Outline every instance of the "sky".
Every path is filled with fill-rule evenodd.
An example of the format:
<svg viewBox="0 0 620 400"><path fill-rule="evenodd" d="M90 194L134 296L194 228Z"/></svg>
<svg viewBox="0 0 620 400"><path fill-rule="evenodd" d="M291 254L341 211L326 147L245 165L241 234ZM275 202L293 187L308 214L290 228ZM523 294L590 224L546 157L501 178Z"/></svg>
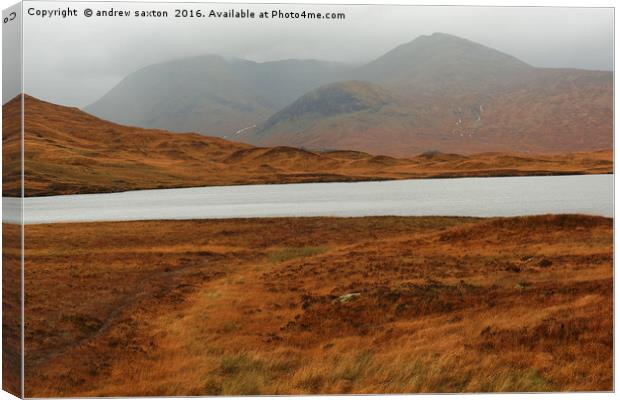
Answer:
<svg viewBox="0 0 620 400"><path fill-rule="evenodd" d="M77 10L78 16L65 18L24 15L24 92L42 99L67 106L84 107L96 101L127 75L145 66L170 60L205 54L215 54L252 60L257 62L294 58L360 63L368 62L401 44L434 32L448 33L468 39L507 53L537 67L565 67L604 70L613 70L613 10L607 8L415 6L287 5L193 4L98 3L25 2L24 13L70 7ZM286 11L345 12L345 20L182 18L173 18L175 8L199 9L203 12L248 9L256 12L278 10ZM153 10L168 11L169 18L84 17L84 9L109 10L113 7L117 11Z"/></svg>

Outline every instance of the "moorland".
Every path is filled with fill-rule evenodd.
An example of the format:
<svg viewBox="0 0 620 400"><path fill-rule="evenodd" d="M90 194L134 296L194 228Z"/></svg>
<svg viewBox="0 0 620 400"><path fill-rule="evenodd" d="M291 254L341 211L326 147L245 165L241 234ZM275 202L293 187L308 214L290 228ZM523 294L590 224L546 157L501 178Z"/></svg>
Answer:
<svg viewBox="0 0 620 400"><path fill-rule="evenodd" d="M26 396L84 396L456 392L612 390L613 316L612 219L581 215L550 215L542 216L485 219L445 217L292 218L26 225Z"/></svg>
<svg viewBox="0 0 620 400"><path fill-rule="evenodd" d="M261 147L193 133L172 133L167 131L123 126L97 118L75 108L56 105L25 95L24 100L25 118L24 149L25 196L36 196L127 191L132 190L223 185L363 181L398 179L537 175L604 174L613 172L613 153L609 148L591 152L530 154L491 152L465 155L430 151L404 158L342 150L318 151L283 146ZM22 110L19 96L4 106L3 163L3 195L17 197L21 194L20 119L15 117Z"/></svg>

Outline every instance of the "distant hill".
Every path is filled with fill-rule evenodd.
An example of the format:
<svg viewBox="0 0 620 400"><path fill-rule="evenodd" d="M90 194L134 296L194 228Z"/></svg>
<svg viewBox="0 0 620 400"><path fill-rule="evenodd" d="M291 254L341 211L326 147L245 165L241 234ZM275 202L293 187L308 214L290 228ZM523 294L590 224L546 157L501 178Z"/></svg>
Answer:
<svg viewBox="0 0 620 400"><path fill-rule="evenodd" d="M253 129L244 135L252 135L251 141L281 142L291 146L319 148L328 149L334 144L343 144L338 141L337 133L342 135L348 127L354 129L361 123L365 128L374 115L395 104L396 100L391 93L377 85L360 81L346 81L329 84L309 92ZM348 148L355 148L354 143Z"/></svg>
<svg viewBox="0 0 620 400"><path fill-rule="evenodd" d="M33 196L124 191L129 190L241 184L359 181L432 177L574 174L585 173L610 173L613 167L611 151L587 153L522 157L514 154L487 153L471 156L430 152L411 158L397 158L354 151L310 151L292 147L257 147L193 133L182 134L159 130L130 127L108 122L76 109L45 102L25 95L24 170L26 196ZM21 110L21 102L17 98L3 105L3 196L19 196L21 192L20 171L21 138L19 124L14 123ZM390 96L372 86L353 82L337 85L326 90L327 95L353 96L342 111L367 112L368 107L389 107ZM323 112L310 102L307 106L300 105L299 112ZM357 98L365 99L368 103L359 103Z"/></svg>
<svg viewBox="0 0 620 400"><path fill-rule="evenodd" d="M151 128L159 128L179 132L198 132L212 136L226 136L253 125L267 118L305 92L323 84L337 80L353 67L347 65L313 60L288 60L260 63L238 59L229 60L216 55L207 55L148 66L129 75L99 100L83 109L101 118L123 124Z"/></svg>
<svg viewBox="0 0 620 400"><path fill-rule="evenodd" d="M515 151L532 153L586 151L612 148L613 143L612 126L613 77L611 72L567 69L549 69L535 68L513 57L467 40L443 33L420 37L351 72L351 76L383 88L394 100L381 109L332 113L322 115L294 112L298 103L312 97L315 103L329 103L327 96L316 98L317 93L324 93L328 86L303 96L256 127L244 133L242 140L259 145L291 145L314 149L350 149L397 156L406 156L434 149L446 152L471 153L490 151Z"/></svg>

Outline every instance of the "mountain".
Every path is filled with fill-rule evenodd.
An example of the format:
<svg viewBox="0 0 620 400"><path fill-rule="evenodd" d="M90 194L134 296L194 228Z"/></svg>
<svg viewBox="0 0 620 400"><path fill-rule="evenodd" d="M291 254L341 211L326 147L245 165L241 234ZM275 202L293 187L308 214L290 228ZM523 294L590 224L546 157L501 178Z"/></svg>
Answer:
<svg viewBox="0 0 620 400"><path fill-rule="evenodd" d="M514 57L474 42L445 33L433 33L435 34L421 36L410 42L399 46L373 61L352 72L353 76L358 79L379 83L400 91L410 91L415 90L417 94L446 90L452 92L470 90L488 90L498 87L505 87L519 83L535 69Z"/></svg>
<svg viewBox="0 0 620 400"><path fill-rule="evenodd" d="M329 84L314 90L302 96L290 105L272 116L261 125L255 134L252 129L248 133L253 134L254 139L260 141L260 134L268 132L267 141L287 143L287 145L300 147L309 146L316 149L320 147L329 148L320 144L326 142L335 143L338 139L329 133L326 138L320 135L329 132L337 132L342 134L347 126L354 128L359 122L366 123L370 116L390 107L395 102L395 98L386 90L376 85L359 81L346 81ZM318 132L318 138L312 135ZM341 124L336 127L334 123Z"/></svg>
<svg viewBox="0 0 620 400"><path fill-rule="evenodd" d="M288 60L260 63L238 59L229 60L216 55L206 55L148 66L129 75L98 101L84 108L85 111L101 118L124 124L150 128L159 128L180 132L193 131L214 136L226 136L258 123L305 92L323 84L336 80L352 67L347 65L313 60Z"/></svg>
<svg viewBox="0 0 620 400"><path fill-rule="evenodd" d="M467 40L443 33L420 37L389 52L375 60L350 72L354 78L382 88L394 100L380 109L364 112L354 111L320 116L312 113L300 114L295 105L311 96L314 102L329 102L328 97L316 98L316 93L325 93L322 89L308 93L243 135L243 141L259 145L293 145L313 149L349 149L398 156L407 156L430 150L464 153L473 153L489 151L539 153L585 151L612 148L613 76L611 72L568 69L546 69L533 67L513 57Z"/></svg>
<svg viewBox="0 0 620 400"><path fill-rule="evenodd" d="M539 175L591 173L610 173L613 167L611 151L590 153L535 157L491 153L469 156L431 152L411 158L396 158L353 151L335 151L317 152L291 147L257 147L193 133L172 133L167 131L124 126L100 119L77 109L57 105L24 95L24 135L25 195L32 196L125 191L129 190L243 184L358 181L431 177L472 176ZM20 130L21 102L18 96L3 106L3 196L21 196L21 139ZM350 103L357 107L377 107L392 99L371 87L350 82L344 86L352 92L375 100L370 104Z"/></svg>
<svg viewBox="0 0 620 400"><path fill-rule="evenodd" d="M378 86L366 82L356 81L347 81L330 84L310 92L298 99L284 110L277 113L265 122L266 127L276 124L278 120L289 118L297 118L307 115L314 115L323 117L365 110L377 110L388 104L392 101L391 95L385 90Z"/></svg>
<svg viewBox="0 0 620 400"><path fill-rule="evenodd" d="M365 65L356 66L304 60L290 60L262 63L236 59L229 60L213 55L174 61L147 67L128 76L100 100L84 110L97 116L123 124L181 132L190 131L242 141L257 146L292 146L315 150L353 150L406 158L430 150L455 153L516 152L535 154L555 152L593 151L612 148L613 90L613 72L570 69L535 68L512 56L474 42L448 34L437 33L419 37L392 50Z"/></svg>

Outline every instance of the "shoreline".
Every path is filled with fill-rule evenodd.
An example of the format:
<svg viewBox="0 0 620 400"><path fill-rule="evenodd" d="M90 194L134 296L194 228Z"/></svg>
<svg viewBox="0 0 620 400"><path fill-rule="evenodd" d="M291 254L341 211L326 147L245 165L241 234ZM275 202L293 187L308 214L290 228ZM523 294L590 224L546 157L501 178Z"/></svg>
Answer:
<svg viewBox="0 0 620 400"><path fill-rule="evenodd" d="M234 187L257 186L297 185L312 184L349 183L377 182L431 180L459 179L478 178L506 178L572 176L607 175L614 175L614 170L607 172L602 172L558 171L552 172L542 171L535 173L531 173L527 170L522 173L515 173L459 175L440 174L397 178L387 178L379 177L375 178L361 177L359 179L346 177L343 176L343 180L324 180L293 182L273 182L269 181L264 183L247 183L217 184L201 186L182 186L148 187L131 189L116 191L109 191L105 190L92 192L58 193L51 192L47 194L44 192L35 196L26 194L23 198L37 198L63 196L108 194L123 193L157 190L191 189L206 188ZM13 196L3 196L3 198L22 198ZM2 191L10 193L12 191Z"/></svg>

